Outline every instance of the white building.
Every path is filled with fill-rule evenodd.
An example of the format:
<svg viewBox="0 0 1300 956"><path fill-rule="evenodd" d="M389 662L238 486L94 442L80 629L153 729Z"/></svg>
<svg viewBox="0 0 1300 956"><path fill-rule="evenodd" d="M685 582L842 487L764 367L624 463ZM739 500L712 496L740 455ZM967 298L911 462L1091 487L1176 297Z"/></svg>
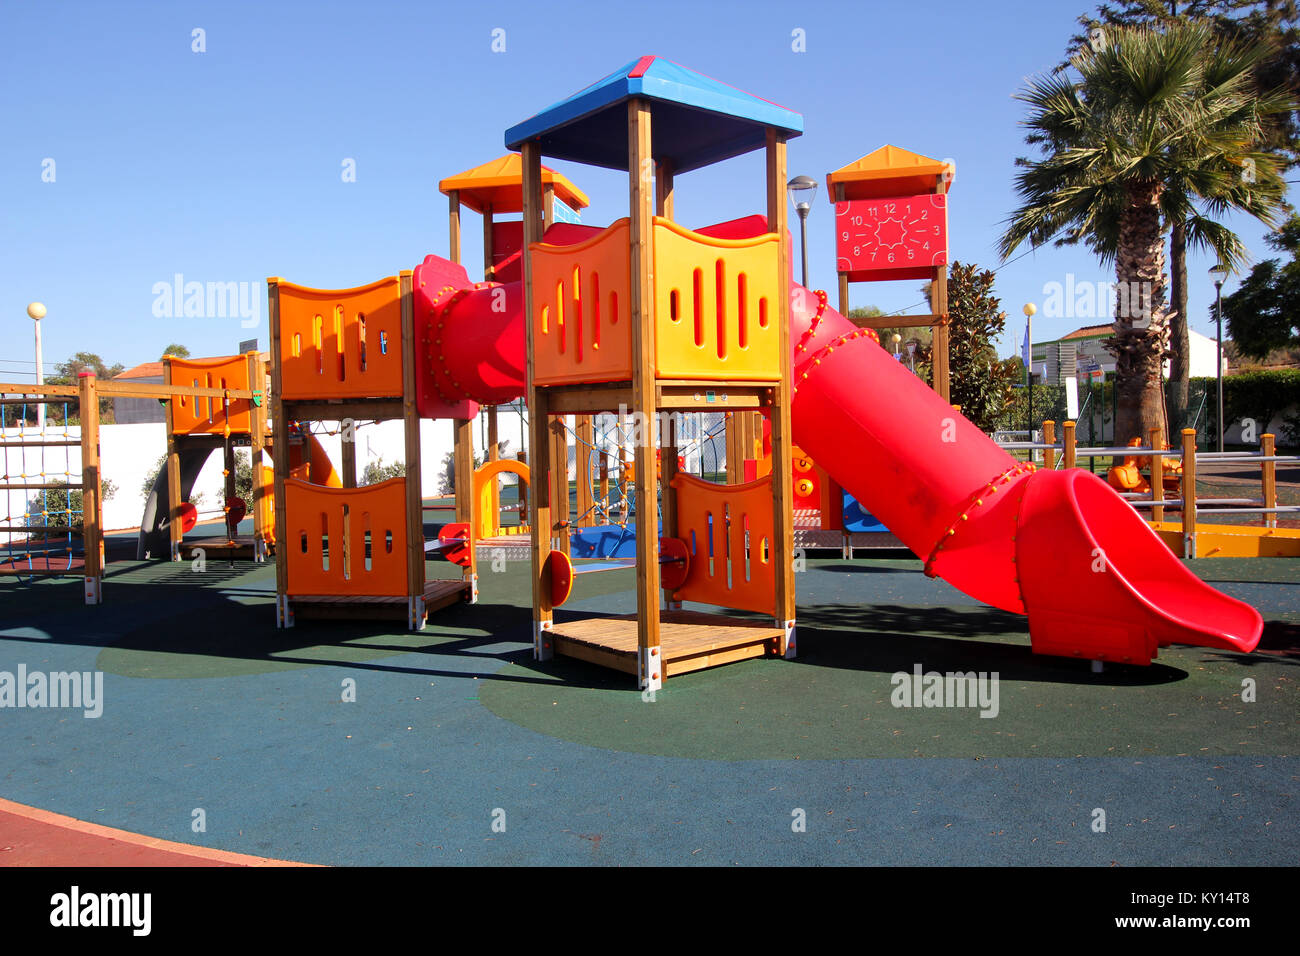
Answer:
<svg viewBox="0 0 1300 956"><path fill-rule="evenodd" d="M1113 325L1107 324L1079 328L1058 340L1034 343L1032 347L1033 368L1039 374L1046 365L1045 382L1049 384L1063 384L1066 377L1077 375L1081 380L1089 370L1099 369L1102 373L1114 373L1116 357L1102 346L1102 342L1113 334ZM1190 377L1216 377L1216 340L1189 329ZM1222 369L1226 375L1230 369L1225 357ZM1166 360L1164 373L1168 378L1170 363Z"/></svg>

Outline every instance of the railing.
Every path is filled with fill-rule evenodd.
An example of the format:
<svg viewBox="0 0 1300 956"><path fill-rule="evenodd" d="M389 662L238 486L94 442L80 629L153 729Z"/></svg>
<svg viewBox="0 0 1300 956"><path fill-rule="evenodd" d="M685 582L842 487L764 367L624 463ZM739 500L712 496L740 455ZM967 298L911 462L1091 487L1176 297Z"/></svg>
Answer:
<svg viewBox="0 0 1300 956"><path fill-rule="evenodd" d="M1192 428L1183 429L1181 449L1161 448L1160 431L1153 428L1149 446L1079 447L1075 441L1075 422L1064 422L1061 443L1055 442L1054 422L1045 421L1043 425L1044 441L1039 443L1023 442L1002 443L1000 447L1010 450L1042 451L1046 468L1062 467L1073 468L1078 458L1125 457L1150 459L1152 476L1149 492L1119 492L1134 509L1152 508L1152 521L1163 521L1165 508L1180 508L1185 543L1195 534L1198 514L1263 515L1266 528L1277 528L1277 515L1300 513L1300 505L1278 505L1276 468L1277 462L1300 462L1300 455L1276 455L1275 435L1260 435L1260 451L1197 452L1196 433ZM1195 485L1198 474L1210 469L1258 464L1260 468L1261 498L1221 498L1196 496ZM1164 482L1153 477L1163 474L1163 459L1180 459L1182 463L1181 498L1165 498Z"/></svg>

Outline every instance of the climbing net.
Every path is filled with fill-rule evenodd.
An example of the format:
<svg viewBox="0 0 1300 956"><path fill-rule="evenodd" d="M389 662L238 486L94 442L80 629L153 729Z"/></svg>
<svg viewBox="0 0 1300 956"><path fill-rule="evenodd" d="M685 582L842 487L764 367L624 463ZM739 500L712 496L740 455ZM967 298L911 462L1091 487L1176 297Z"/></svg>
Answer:
<svg viewBox="0 0 1300 956"><path fill-rule="evenodd" d="M85 558L81 540L84 521L81 486L80 435L73 436L69 420L77 414L76 399L45 400L28 396L17 398L0 397L0 446L3 450L3 462L0 466L0 487L4 501L4 557L0 561L0 573L29 579L36 574L72 573L78 558ZM78 462L74 468L74 448Z"/></svg>

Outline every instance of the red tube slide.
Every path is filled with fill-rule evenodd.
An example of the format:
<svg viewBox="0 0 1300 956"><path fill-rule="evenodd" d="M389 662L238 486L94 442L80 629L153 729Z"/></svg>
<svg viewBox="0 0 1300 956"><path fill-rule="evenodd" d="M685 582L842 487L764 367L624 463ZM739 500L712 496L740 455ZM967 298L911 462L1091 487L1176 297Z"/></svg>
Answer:
<svg viewBox="0 0 1300 956"><path fill-rule="evenodd" d="M1255 609L1208 586L1176 559L1136 512L1103 481L1082 470L1037 471L1013 459L872 340L814 294L796 287L793 304L794 388L792 419L795 442L924 560L927 574L940 576L971 596L1002 609L1027 614L1035 652L1148 665L1162 645L1183 643L1249 653L1258 644L1263 622Z"/></svg>
<svg viewBox="0 0 1300 956"><path fill-rule="evenodd" d="M977 600L1027 616L1034 652L1146 665L1170 642L1249 652L1258 644L1263 622L1255 609L1208 586L1182 565L1127 503L1099 479L1084 471L1036 471L1012 458L821 297L795 285L792 312L794 387L792 420L795 442L924 560L927 575L940 576ZM462 267L430 255L415 271L415 312L423 340L419 405L422 416L446 415L448 408L475 409L474 403L505 403L521 395L526 377L521 284L471 283ZM740 228L741 221L717 229Z"/></svg>

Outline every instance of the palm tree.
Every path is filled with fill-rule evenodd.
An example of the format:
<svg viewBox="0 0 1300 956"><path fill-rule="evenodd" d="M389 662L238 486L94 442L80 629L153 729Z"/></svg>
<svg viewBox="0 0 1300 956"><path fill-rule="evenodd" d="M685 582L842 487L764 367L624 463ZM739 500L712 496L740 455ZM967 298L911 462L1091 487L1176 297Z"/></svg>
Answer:
<svg viewBox="0 0 1300 956"><path fill-rule="evenodd" d="M1265 117L1294 107L1285 93L1257 94L1252 71L1269 53L1267 45L1241 46L1221 41L1204 23L1176 23L1164 28L1111 28L1097 47L1084 47L1070 62L1077 79L1064 72L1030 81L1017 97L1030 105L1027 141L1045 153L1041 160L1018 159L1017 190L1023 204L1011 215L1000 248L1006 258L1023 242L1069 244L1082 241L1115 267L1118 293L1113 336L1106 345L1117 356L1117 436L1145 436L1149 428L1166 427L1163 397L1163 362L1169 352L1170 313L1166 303L1163 222L1192 224L1190 237L1219 251L1232 262L1244 256L1240 241L1213 218L1231 206L1245 208L1272 226L1284 188L1276 159L1261 147Z"/></svg>

